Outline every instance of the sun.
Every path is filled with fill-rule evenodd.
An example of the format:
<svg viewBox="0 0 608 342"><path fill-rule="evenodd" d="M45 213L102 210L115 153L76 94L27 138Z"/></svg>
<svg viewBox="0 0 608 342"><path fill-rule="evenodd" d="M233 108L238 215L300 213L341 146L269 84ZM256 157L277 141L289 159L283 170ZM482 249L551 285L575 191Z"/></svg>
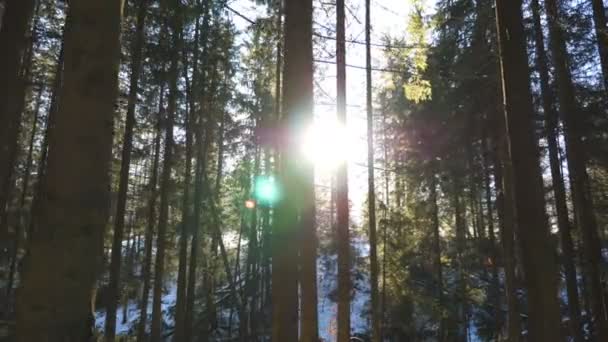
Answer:
<svg viewBox="0 0 608 342"><path fill-rule="evenodd" d="M317 172L330 172L336 169L341 163L349 161L356 152L357 145L352 130L346 125L341 124L333 117L326 115L315 118L312 126L308 128L305 132L301 146L303 155L313 164Z"/></svg>

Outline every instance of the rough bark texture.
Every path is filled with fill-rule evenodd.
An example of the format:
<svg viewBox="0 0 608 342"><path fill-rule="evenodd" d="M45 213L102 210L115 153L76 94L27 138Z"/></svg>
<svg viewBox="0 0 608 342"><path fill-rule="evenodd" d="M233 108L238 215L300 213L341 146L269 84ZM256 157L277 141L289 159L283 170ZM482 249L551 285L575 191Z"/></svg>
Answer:
<svg viewBox="0 0 608 342"><path fill-rule="evenodd" d="M108 216L110 179L109 175L112 143L112 119L117 90L117 77L119 57L119 41L122 0L98 1L72 0L69 6L71 25L65 37L65 56L64 83L62 89L62 105L58 113L49 145L48 166L40 209L34 218L34 233L24 269L22 286L18 294L17 326L17 341L87 341L92 335L94 285L102 255L104 230Z"/></svg>
<svg viewBox="0 0 608 342"><path fill-rule="evenodd" d="M561 1L553 0L545 0L550 34L550 45L554 62L558 93L559 109L564 121L566 151L576 223L582 234L584 264L585 274L589 283L591 298L591 314L594 320L593 327L598 339L602 341L608 340L608 326L606 320L606 314L603 300L604 296L600 274L601 250L598 233L598 229L594 214L593 202L588 189L589 180L586 168L586 153L583 139L585 127L584 119L580 117L581 113L575 97L575 92L570 69L570 63L562 24L559 22Z"/></svg>
<svg viewBox="0 0 608 342"><path fill-rule="evenodd" d="M145 18L147 9L148 0L139 0L135 38L131 54L131 70L125 129L123 139L120 174L116 211L114 218L114 228L110 269L110 276L107 293L108 299L106 312L105 331L105 336L106 342L111 342L115 340L116 320L116 311L120 295L119 291L122 254L122 247L124 231L125 217L129 179L129 173L131 162L131 153L133 142L133 132L135 124L135 111L141 67L142 52L144 41Z"/></svg>
<svg viewBox="0 0 608 342"><path fill-rule="evenodd" d="M521 5L522 0L497 0L496 9L502 79L509 154L513 171L514 198L516 203L518 238L522 252L529 311L529 340L534 341L563 341L563 336L556 327L560 326L560 310L557 294L557 266L554 247L550 237L545 209L543 185L539 161L539 152L535 135L533 120L534 111L529 87L530 83Z"/></svg>
<svg viewBox="0 0 608 342"><path fill-rule="evenodd" d="M566 199L566 195L559 154L558 132L559 128L558 114L554 105L554 95L549 83L548 59L542 30L539 0L532 0L531 5L533 17L536 58L535 62L539 73L541 90L542 106L545 118L545 129L549 154L550 166L558 227L560 235L566 281L568 304L568 310L570 317L570 329L575 342L583 342L577 278L575 264L576 260Z"/></svg>

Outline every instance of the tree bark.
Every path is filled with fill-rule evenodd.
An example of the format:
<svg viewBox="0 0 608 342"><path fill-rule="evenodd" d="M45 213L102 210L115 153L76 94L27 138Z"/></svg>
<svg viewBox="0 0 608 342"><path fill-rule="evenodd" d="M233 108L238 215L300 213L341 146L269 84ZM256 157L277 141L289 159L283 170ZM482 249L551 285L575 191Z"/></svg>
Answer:
<svg viewBox="0 0 608 342"><path fill-rule="evenodd" d="M283 140L277 145L279 184L283 187L282 192L283 196L277 205L272 236L272 341L298 341L298 277L297 272L298 254L300 243L298 239L303 224L298 221L298 210L303 210L297 194L302 194L306 192L307 173L304 169L309 167L300 154L297 139L307 123L312 121L313 99L312 5L312 0L301 0L285 2L285 40L282 126L284 130Z"/></svg>
<svg viewBox="0 0 608 342"><path fill-rule="evenodd" d="M533 118L534 112L530 90L530 82L522 14L522 0L497 0L496 6L497 26L499 44L505 114L507 125L507 138L510 158L513 170L514 197L516 206L518 235L523 257L523 264L526 277L525 283L528 294L529 312L529 337L531 341L563 341L563 336L556 327L560 326L560 308L557 296L557 266L554 247L551 241L545 209L543 184L539 161L539 152L534 130Z"/></svg>
<svg viewBox="0 0 608 342"><path fill-rule="evenodd" d="M442 342L445 340L445 328L444 311L443 288L443 269L441 259L441 239L440 232L439 211L437 195L437 190L438 186L437 181L437 177L434 173L429 177L431 177L429 189L430 191L431 219L432 220L434 259L436 275L436 298L440 313L440 318L437 336L437 341Z"/></svg>
<svg viewBox="0 0 608 342"><path fill-rule="evenodd" d="M576 224L582 232L584 267L591 292L591 314L594 320L593 327L599 340L608 340L608 324L603 300L604 296L600 274L601 252L597 223L594 216L593 201L587 189L589 180L586 168L586 152L584 144L585 124L575 97L575 92L570 69L570 65L564 33L560 21L560 2L553 0L545 0L549 26L551 49L555 67L560 113L564 120L566 151Z"/></svg>
<svg viewBox="0 0 608 342"><path fill-rule="evenodd" d="M92 336L94 286L103 251L103 236L109 210L110 167L112 143L112 116L117 93L120 24L122 12L122 1L118 0L96 2L72 0L69 7L70 29L65 38L65 62L61 109L57 114L56 123L49 145L48 166L40 210L34 218L34 234L23 274L23 283L18 295L17 324L17 341L86 341ZM90 37L102 37L93 41Z"/></svg>
<svg viewBox="0 0 608 342"><path fill-rule="evenodd" d="M575 261L576 260L566 199L566 195L559 154L559 144L558 140L559 120L553 101L554 95L549 82L548 59L544 41L539 0L532 0L531 5L533 17L536 58L535 62L539 72L543 112L545 117L545 130L547 138L550 166L558 227L560 235L566 281L568 304L568 310L570 317L570 328L575 342L584 342L582 332L579 297Z"/></svg>
<svg viewBox="0 0 608 342"><path fill-rule="evenodd" d="M337 212L338 279L338 310L337 317L338 333L337 342L349 342L351 326L350 323L350 300L351 290L350 267L349 215L347 162L344 160L339 163L336 176L337 190L336 206ZM337 113L338 121L341 125L346 126L346 85L345 46L345 0L337 0L336 4L337 8L337 26L336 31L337 43L336 47L337 65Z"/></svg>
<svg viewBox="0 0 608 342"><path fill-rule="evenodd" d="M301 170L300 190L296 193L302 194L302 203L300 207L300 228L302 236L300 247L300 277L301 299L301 328L302 332L301 337L301 342L316 342L319 340L318 333L318 310L317 263L318 243L316 226L315 181L314 167L312 163L308 162L300 166ZM302 114L300 124L305 127L313 125L313 96L308 88L307 90L303 95L306 102L306 114ZM307 71L312 67L312 57L309 56L309 46L307 40L305 45L306 49L306 56L310 58L310 62L307 58L305 67ZM307 74L306 83L308 86L312 81Z"/></svg>
<svg viewBox="0 0 608 342"><path fill-rule="evenodd" d="M135 114L135 110L141 70L142 52L144 42L145 22L148 0L138 0L138 7L135 40L131 53L131 70L125 129L123 139L122 154L116 212L114 219L114 229L110 269L110 277L107 292L108 300L106 312L105 329L105 338L106 342L113 342L115 338L116 322L116 312L119 299L120 276L122 253L122 247L129 178L129 173L131 162L131 153L133 142L133 131L136 123Z"/></svg>
<svg viewBox="0 0 608 342"><path fill-rule="evenodd" d="M378 268L377 245L376 208L375 180L374 169L375 164L374 151L373 97L372 90L371 33L371 0L365 0L366 11L365 26L366 48L366 99L367 121L367 140L368 154L367 158L368 168L368 217L369 233L370 255L371 310L372 330L372 342L380 342L382 339L380 328L380 316L378 298Z"/></svg>
<svg viewBox="0 0 608 342"><path fill-rule="evenodd" d="M140 314L140 319L138 323L138 327L137 342L144 342L146 334L147 317L149 298L149 294L151 279L152 253L153 246L154 228L156 216L156 205L158 194L157 188L160 151L162 119L164 94L164 83L159 88L159 101L157 130L154 145L154 155L152 165L151 175L149 185L148 213L147 224L145 235L145 252L142 270L143 285L142 286L142 294L139 308Z"/></svg>
<svg viewBox="0 0 608 342"><path fill-rule="evenodd" d="M171 27L173 38L172 46L177 50L171 53L172 57L168 75L169 95L168 93L167 116L165 122L166 131L165 136L164 156L160 190L159 217L154 279L153 300L151 328L151 342L160 342L162 330L162 293L164 285L164 267L166 247L166 233L169 222L169 189L171 181L171 172L173 167L174 139L173 135L174 123L177 107L178 85L178 68L180 54L182 51L181 46L182 16L180 0L172 0L171 5L165 3L167 13L165 14L169 16L168 23Z"/></svg>
<svg viewBox="0 0 608 342"><path fill-rule="evenodd" d="M495 157L495 168L494 172L497 191L496 203L498 216L505 272L505 289L507 304L507 342L519 342L521 334L521 320L518 305L518 301L516 283L516 263L514 242L516 218L514 205L512 176L511 165L508 160L507 145L504 136L505 127L503 118L499 117L497 120L499 123L497 129Z"/></svg>
<svg viewBox="0 0 608 342"><path fill-rule="evenodd" d="M187 261L188 243L192 229L192 221L193 215L190 197L191 176L193 149L193 139L195 128L195 123L196 105L194 92L197 87L196 81L198 77L199 53L200 18L197 16L195 24L194 45L194 49L192 61L192 77L190 82L188 77L187 58L186 52L184 49L184 76L186 84L188 100L188 108L186 122L186 154L184 186L182 209L182 219L180 237L179 258L175 315L175 331L173 337L173 341L184 341L185 335L185 325L187 294ZM200 5L198 0L196 6Z"/></svg>

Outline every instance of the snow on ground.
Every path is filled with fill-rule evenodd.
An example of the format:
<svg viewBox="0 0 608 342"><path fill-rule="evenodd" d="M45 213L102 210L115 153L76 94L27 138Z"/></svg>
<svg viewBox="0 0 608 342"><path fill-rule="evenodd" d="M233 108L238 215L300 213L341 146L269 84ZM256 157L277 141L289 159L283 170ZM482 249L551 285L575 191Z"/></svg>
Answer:
<svg viewBox="0 0 608 342"><path fill-rule="evenodd" d="M126 334L131 331L135 331L137 322L139 321L139 310L137 302L130 300L127 306L127 318L126 322L123 321L124 307L123 304L117 308L116 335ZM171 313L176 301L176 295L177 289L174 281L169 284L168 291L163 294L161 306L163 315L164 326L174 326L174 318ZM106 314L105 310L96 311L95 327L101 332L103 332L105 323ZM148 316L150 317L152 310L152 297L150 297L148 308ZM148 330L149 328L150 321L148 318ZM153 294L151 290L149 294Z"/></svg>

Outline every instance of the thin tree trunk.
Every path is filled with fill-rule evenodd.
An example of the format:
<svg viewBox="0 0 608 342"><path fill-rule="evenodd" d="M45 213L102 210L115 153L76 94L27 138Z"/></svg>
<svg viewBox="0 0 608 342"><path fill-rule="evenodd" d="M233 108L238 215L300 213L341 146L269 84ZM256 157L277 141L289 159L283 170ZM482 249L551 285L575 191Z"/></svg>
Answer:
<svg viewBox="0 0 608 342"><path fill-rule="evenodd" d="M316 342L319 340L318 333L318 314L317 263L318 243L316 227L316 218L315 195L314 181L315 177L314 172L314 167L312 163L306 163L301 166L301 174L300 189L297 193L302 194L300 213L300 232L301 236L300 251L300 280L301 302L301 342ZM310 111L301 117L300 124L305 127L313 124L313 108L308 107L308 102L306 108ZM312 101L312 94L307 92L303 95L306 96L308 101ZM308 49L308 40L304 46ZM310 68L307 62L306 69ZM310 80L306 79L307 85ZM307 49L306 54L310 52Z"/></svg>
<svg viewBox="0 0 608 342"><path fill-rule="evenodd" d="M145 22L148 0L139 0L136 29L136 36L131 53L131 68L130 83L127 107L125 129L123 139L122 153L119 184L116 208L116 213L114 217L114 229L110 269L110 277L107 292L108 300L106 312L105 329L105 338L106 342L113 342L115 338L116 328L116 312L120 294L119 294L123 236L129 179L129 172L131 164L131 153L133 142L133 131L136 123L135 112L139 82L141 71L142 51L144 42Z"/></svg>
<svg viewBox="0 0 608 342"><path fill-rule="evenodd" d="M32 129L28 146L28 150L23 177L21 192L19 203L18 216L15 228L15 239L10 260L9 273L6 291L6 299L9 304L14 284L15 275L17 271L17 267L19 255L20 243L22 239L22 230L27 193L28 191L33 158L33 152L35 139L36 137L40 111L40 107L42 102L41 98L44 88L45 87L39 87L36 104L33 114ZM8 303L7 305L7 313L8 311Z"/></svg>
<svg viewBox="0 0 608 342"><path fill-rule="evenodd" d="M529 305L529 337L531 341L563 341L563 336L556 327L560 326L560 308L557 296L557 266L554 247L551 241L545 209L543 184L539 161L539 153L533 125L534 110L529 86L530 82L524 33L521 0L497 0L496 10L505 113L507 125L509 151L513 172L514 197L516 205L518 236L522 251Z"/></svg>
<svg viewBox="0 0 608 342"><path fill-rule="evenodd" d="M158 194L157 188L159 163L160 155L161 132L163 107L164 87L162 83L159 90L159 101L157 130L154 145L154 156L152 166L151 175L149 183L150 192L148 204L148 212L147 225L145 235L145 252L142 273L143 282L142 291L142 295L139 308L140 314L140 318L138 326L137 342L144 342L146 334L147 317L149 298L149 293L151 280L152 256L154 229L156 214L156 205Z"/></svg>
<svg viewBox="0 0 608 342"><path fill-rule="evenodd" d="M507 342L519 342L521 333L521 321L518 306L518 301L516 285L516 263L514 246L515 218L512 187L512 178L506 150L506 142L501 138L497 142L497 149L495 152L495 164L496 166L494 171L497 194L496 202L502 247L505 272L505 289L507 304ZM500 118L497 119L503 122L498 130L500 132L504 131L504 119Z"/></svg>
<svg viewBox="0 0 608 342"><path fill-rule="evenodd" d="M437 336L437 341L441 342L445 340L444 300L443 299L443 269L441 259L441 239L440 232L439 211L437 195L437 175L432 174L429 188L430 190L431 218L432 219L434 259L436 275L436 298L440 314L440 318Z"/></svg>
<svg viewBox="0 0 608 342"><path fill-rule="evenodd" d="M596 37L597 41L601 67L603 73L604 89L607 94L608 92L608 24L606 16L604 1L602 0L591 0L592 4Z"/></svg>
<svg viewBox="0 0 608 342"><path fill-rule="evenodd" d="M496 329L495 336L498 336L498 328L502 326L504 321L500 297L500 284L498 271L498 255L495 231L494 228L494 220L492 200L490 155L491 151L490 146L490 142L484 133L484 135L482 143L485 148L483 152L483 163L484 173L483 177L484 183L485 197L487 208L488 235L489 239L488 243L490 262L489 267L491 267L491 282L490 299L493 306L496 325L495 324Z"/></svg>
<svg viewBox="0 0 608 342"><path fill-rule="evenodd" d="M34 227L38 234L33 237L17 303L17 341L88 341L92 336L94 286L103 252L103 235L109 211L110 166L112 143L112 118L117 92L120 44L119 42L122 0L95 2L74 0L70 2L70 29L65 38L65 65L61 108L57 114L56 123L49 147L47 179L41 201L40 211L34 218ZM86 144L82 143L85 131ZM80 63L84 57L88 63ZM102 37L95 40L90 37Z"/></svg>
<svg viewBox="0 0 608 342"><path fill-rule="evenodd" d="M566 200L566 195L559 154L558 132L559 121L557 112L553 104L553 91L550 86L547 54L544 41L539 2L538 0L532 0L531 5L533 17L536 54L536 65L539 72L543 112L545 116L545 130L547 137L547 141L555 205L562 249L565 272L568 303L568 310L570 318L570 326L573 338L577 342L583 342L579 297L576 274L574 245L571 234L571 227Z"/></svg>
<svg viewBox="0 0 608 342"><path fill-rule="evenodd" d="M192 77L190 82L188 77L187 58L186 51L184 51L184 73L187 90L188 102L188 108L186 122L186 158L183 201L182 208L182 227L180 237L179 262L178 269L177 288L175 314L175 332L173 337L174 341L184 341L185 337L186 309L187 297L195 295L187 293L187 255L188 243L192 229L191 223L193 218L192 207L190 199L191 176L193 147L193 136L195 128L195 122L196 106L194 92L197 87L199 56L199 51L200 17L197 16L195 25L194 48L192 63ZM200 6L199 0L195 6Z"/></svg>
<svg viewBox="0 0 608 342"><path fill-rule="evenodd" d="M602 301L604 297L600 275L601 251L599 240L597 223L595 219L592 199L587 189L589 180L586 168L586 153L583 139L585 131L585 127L575 95L566 43L562 26L559 22L559 6L557 0L546 0L547 17L549 24L550 38L552 54L556 71L556 76L560 114L564 118L566 151L576 223L581 230L583 244L584 268L590 284L591 296L591 314L594 320L593 327L599 340L604 341L608 340L608 323L606 319L606 311Z"/></svg>
<svg viewBox="0 0 608 342"><path fill-rule="evenodd" d="M27 34L30 22L34 9L35 0L13 0L5 4L5 8L2 25L0 29L0 45L3 51L0 55L0 218L4 222L0 222L1 234L6 234L5 214L7 203L9 199L9 190L13 173L20 127L21 112L19 108L19 103L23 97L25 89L25 80L21 72L21 67L27 42Z"/></svg>
<svg viewBox="0 0 608 342"><path fill-rule="evenodd" d="M456 294L457 300L457 312L456 331L454 336L448 336L448 339L458 342L462 342L466 341L468 324L467 315L467 284L465 272L465 261L464 254L466 246L466 236L467 228L465 219L466 203L464 205L461 198L462 188L461 184L456 184L453 203L455 214L456 246L458 274L458 289Z"/></svg>
<svg viewBox="0 0 608 342"><path fill-rule="evenodd" d="M186 298L184 318L184 333L183 341L187 342L191 341L193 328L196 281L196 272L198 264L199 238L201 231L201 219L203 188L202 189L203 174L206 170L206 162L208 146L210 141L207 137L203 143L203 121L202 116L203 108L198 108L198 122L195 129L196 153L196 161L195 170L192 227L192 234L190 246L190 261L188 267L188 272L186 290ZM198 64L198 50L201 43L203 49L201 56L201 66L206 66L208 55L208 36L210 17L210 0L204 0L202 10L203 18L202 27L199 27L197 21L195 50L196 62ZM200 92L200 98L205 99L205 90L206 84L204 71L197 74L202 78L196 82L193 74L192 89L192 93ZM201 41L198 40L199 34L201 35Z"/></svg>
<svg viewBox="0 0 608 342"><path fill-rule="evenodd" d="M157 244L155 266L152 315L151 328L151 342L160 342L162 330L162 293L164 285L164 268L166 244L166 233L169 222L169 189L171 181L171 173L174 161L173 160L174 137L173 136L174 122L177 109L179 55L182 51L181 45L182 19L181 4L180 0L173 0L170 6L166 8L166 15L170 16L169 22L173 36L173 40L172 47L176 49L172 54L172 58L168 76L169 92L168 96L167 115L165 123L166 132L165 139L163 167L161 179L160 204Z"/></svg>
<svg viewBox="0 0 608 342"><path fill-rule="evenodd" d="M372 342L379 342L382 340L378 299L378 259L377 255L376 210L375 178L374 171L375 160L374 155L374 138L372 84L371 55L371 0L366 0L365 4L366 10L365 28L366 46L366 99L367 121L367 136L368 154L367 158L368 168L368 217L369 233L370 255L370 273L371 295Z"/></svg>
<svg viewBox="0 0 608 342"><path fill-rule="evenodd" d="M39 211L40 202L40 198L44 184L48 151L49 140L54 126L56 114L59 108L59 101L61 89L63 82L63 69L65 48L65 41L63 38L61 45L55 70L55 75L49 108L45 121L45 129L40 150L40 156L37 165L37 173L32 202L30 209L30 218L33 218L35 214ZM29 225L27 231L27 241L31 241L34 230L34 220L30 219ZM69 29L70 17L67 17L63 31L63 37Z"/></svg>
<svg viewBox="0 0 608 342"><path fill-rule="evenodd" d="M338 266L338 311L337 315L338 333L337 342L349 342L350 338L350 300L351 290L350 267L349 211L348 198L348 185L347 162L344 160L339 163L336 176L337 190L337 232ZM345 0L337 0L336 4L337 8L337 27L336 31L337 41L336 49L337 63L337 110L338 122L342 125L346 126L346 85L345 46Z"/></svg>

